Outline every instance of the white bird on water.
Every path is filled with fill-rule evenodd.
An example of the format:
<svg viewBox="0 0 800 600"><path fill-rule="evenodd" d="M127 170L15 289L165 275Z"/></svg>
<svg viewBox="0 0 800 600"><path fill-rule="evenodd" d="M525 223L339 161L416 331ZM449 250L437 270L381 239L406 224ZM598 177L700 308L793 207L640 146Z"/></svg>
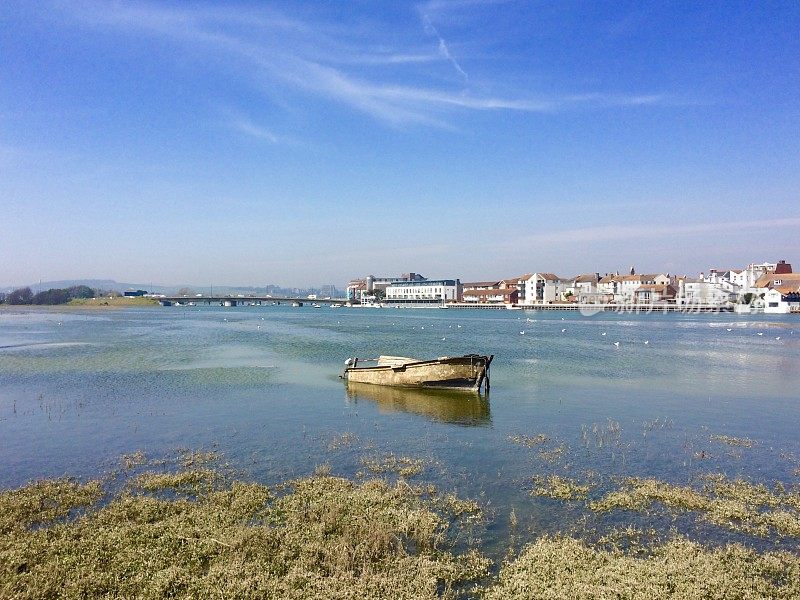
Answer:
<svg viewBox="0 0 800 600"><path fill-rule="evenodd" d="M781 338L782 337L778 336L774 339L776 340L780 340Z"/></svg>
<svg viewBox="0 0 800 600"><path fill-rule="evenodd" d="M649 344L649 340L646 340L645 339L644 344L647 345Z"/></svg>
<svg viewBox="0 0 800 600"><path fill-rule="evenodd" d="M525 335L525 331L523 329L521 332L520 330L520 335Z"/></svg>
<svg viewBox="0 0 800 600"><path fill-rule="evenodd" d="M600 335L605 336L608 334L605 332L604 332Z"/></svg>
<svg viewBox="0 0 800 600"><path fill-rule="evenodd" d="M763 332L758 332L757 335L759 336L763 336Z"/></svg>
<svg viewBox="0 0 800 600"><path fill-rule="evenodd" d="M728 328L726 329L728 332L732 331L732 328Z"/></svg>
<svg viewBox="0 0 800 600"><path fill-rule="evenodd" d="M620 346L620 342L619 341L615 341L617 342L614 342L615 347L619 347Z"/></svg>
<svg viewBox="0 0 800 600"><path fill-rule="evenodd" d="M445 341L446 339L446 337L444 337L443 336L442 341Z"/></svg>
<svg viewBox="0 0 800 600"><path fill-rule="evenodd" d="M564 332L566 332L566 330L567 329L563 328L561 330L562 334Z"/></svg>

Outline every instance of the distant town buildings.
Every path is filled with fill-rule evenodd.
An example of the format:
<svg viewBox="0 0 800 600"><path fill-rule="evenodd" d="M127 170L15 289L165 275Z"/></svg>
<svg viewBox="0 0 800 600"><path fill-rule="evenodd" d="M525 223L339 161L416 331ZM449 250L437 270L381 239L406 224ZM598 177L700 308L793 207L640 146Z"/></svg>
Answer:
<svg viewBox="0 0 800 600"><path fill-rule="evenodd" d="M666 273L637 274L633 266L627 273L586 273L570 277L562 277L550 272L537 271L514 277L462 283L456 278L430 280L412 271L396 277L377 277L373 275L351 281L347 288L347 300L356 303L384 303L392 305L445 303L460 303L484 306L530 307L567 304L593 305L600 304L722 308L770 313L800 312L800 273L794 273L790 263L781 260L775 263L752 263L741 269L712 268L696 277Z"/></svg>
<svg viewBox="0 0 800 600"><path fill-rule="evenodd" d="M352 280L348 283L346 290L346 297L348 301L352 301L363 303L371 301L382 300L385 296L386 288L394 283L426 281L426 277L413 272L403 274L398 277L377 277L373 275L369 275L364 278Z"/></svg>

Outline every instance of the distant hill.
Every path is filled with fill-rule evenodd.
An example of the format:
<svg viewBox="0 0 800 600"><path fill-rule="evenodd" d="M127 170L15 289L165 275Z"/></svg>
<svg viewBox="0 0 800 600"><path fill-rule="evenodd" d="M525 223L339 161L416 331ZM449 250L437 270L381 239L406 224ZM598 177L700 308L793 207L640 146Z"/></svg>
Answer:
<svg viewBox="0 0 800 600"><path fill-rule="evenodd" d="M141 284L118 282L114 280L102 279L83 279L79 280L69 280L47 281L28 285L34 293L54 288L59 289L82 285L90 287L94 289L123 291L130 288L137 289L147 289L149 292L149 284ZM165 287L157 286L157 289L172 289L172 286ZM15 286L18 287L26 287L24 286Z"/></svg>
<svg viewBox="0 0 800 600"><path fill-rule="evenodd" d="M75 286L84 285L94 289L123 292L129 289L142 289L152 293L175 294L184 287L194 293L201 293L208 294L211 290L211 286L197 286L186 284L162 285L154 285L143 283L118 282L114 280L104 279L81 279L79 280L69 280L47 281L28 285L34 293L54 288L61 289ZM291 288L285 288L276 285L256 286L221 286L213 285L213 291L215 295L239 294L268 294L293 296L319 292L314 288L303 289ZM27 286L9 286L0 288L0 292L9 292L17 288Z"/></svg>

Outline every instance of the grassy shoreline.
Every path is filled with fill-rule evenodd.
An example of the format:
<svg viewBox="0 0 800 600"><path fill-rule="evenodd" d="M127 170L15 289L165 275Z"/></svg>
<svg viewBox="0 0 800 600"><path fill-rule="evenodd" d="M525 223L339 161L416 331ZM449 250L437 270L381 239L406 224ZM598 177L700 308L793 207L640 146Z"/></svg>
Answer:
<svg viewBox="0 0 800 600"><path fill-rule="evenodd" d="M36 481L21 488L0 492L0 597L112 597L449 598L800 598L800 557L796 551L757 551L737 543L708 545L672 531L648 544L593 543L565 534L538 536L518 550L510 539L506 559L499 565L486 556L474 531L491 523L479 504L408 480L418 473L414 459L384 460L373 473L352 479L334 476L324 467L313 475L268 486L243 479L228 467L217 465L214 453L186 452L173 460L151 461L141 452L121 457L120 468L105 479L82 483L68 479ZM538 479L535 493L568 501L583 500L585 489L563 491L567 479ZM776 494L735 482L735 489L717 477L715 492L751 498L758 491L758 503L770 505ZM783 511L796 506L798 496L780 492ZM619 530L619 537L636 537L636 531Z"/></svg>
<svg viewBox="0 0 800 600"><path fill-rule="evenodd" d="M104 297L106 298L74 299L67 303L63 304L40 304L34 305L30 304L16 305L0 304L0 310L12 311L19 310L28 310L32 309L41 310L78 309L106 309L136 307L159 307L158 299L153 298L131 297L118 297L112 298Z"/></svg>

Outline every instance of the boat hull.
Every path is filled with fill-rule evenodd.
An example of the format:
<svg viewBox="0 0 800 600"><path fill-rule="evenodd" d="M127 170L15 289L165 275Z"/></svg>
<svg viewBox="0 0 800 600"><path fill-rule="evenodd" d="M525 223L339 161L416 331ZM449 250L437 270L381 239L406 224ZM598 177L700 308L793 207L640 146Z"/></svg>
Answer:
<svg viewBox="0 0 800 600"><path fill-rule="evenodd" d="M342 377L349 382L396 387L446 389L478 390L484 381L488 381L487 377L491 356L468 355L457 357L443 357L439 359L362 367L357 366L346 368Z"/></svg>

